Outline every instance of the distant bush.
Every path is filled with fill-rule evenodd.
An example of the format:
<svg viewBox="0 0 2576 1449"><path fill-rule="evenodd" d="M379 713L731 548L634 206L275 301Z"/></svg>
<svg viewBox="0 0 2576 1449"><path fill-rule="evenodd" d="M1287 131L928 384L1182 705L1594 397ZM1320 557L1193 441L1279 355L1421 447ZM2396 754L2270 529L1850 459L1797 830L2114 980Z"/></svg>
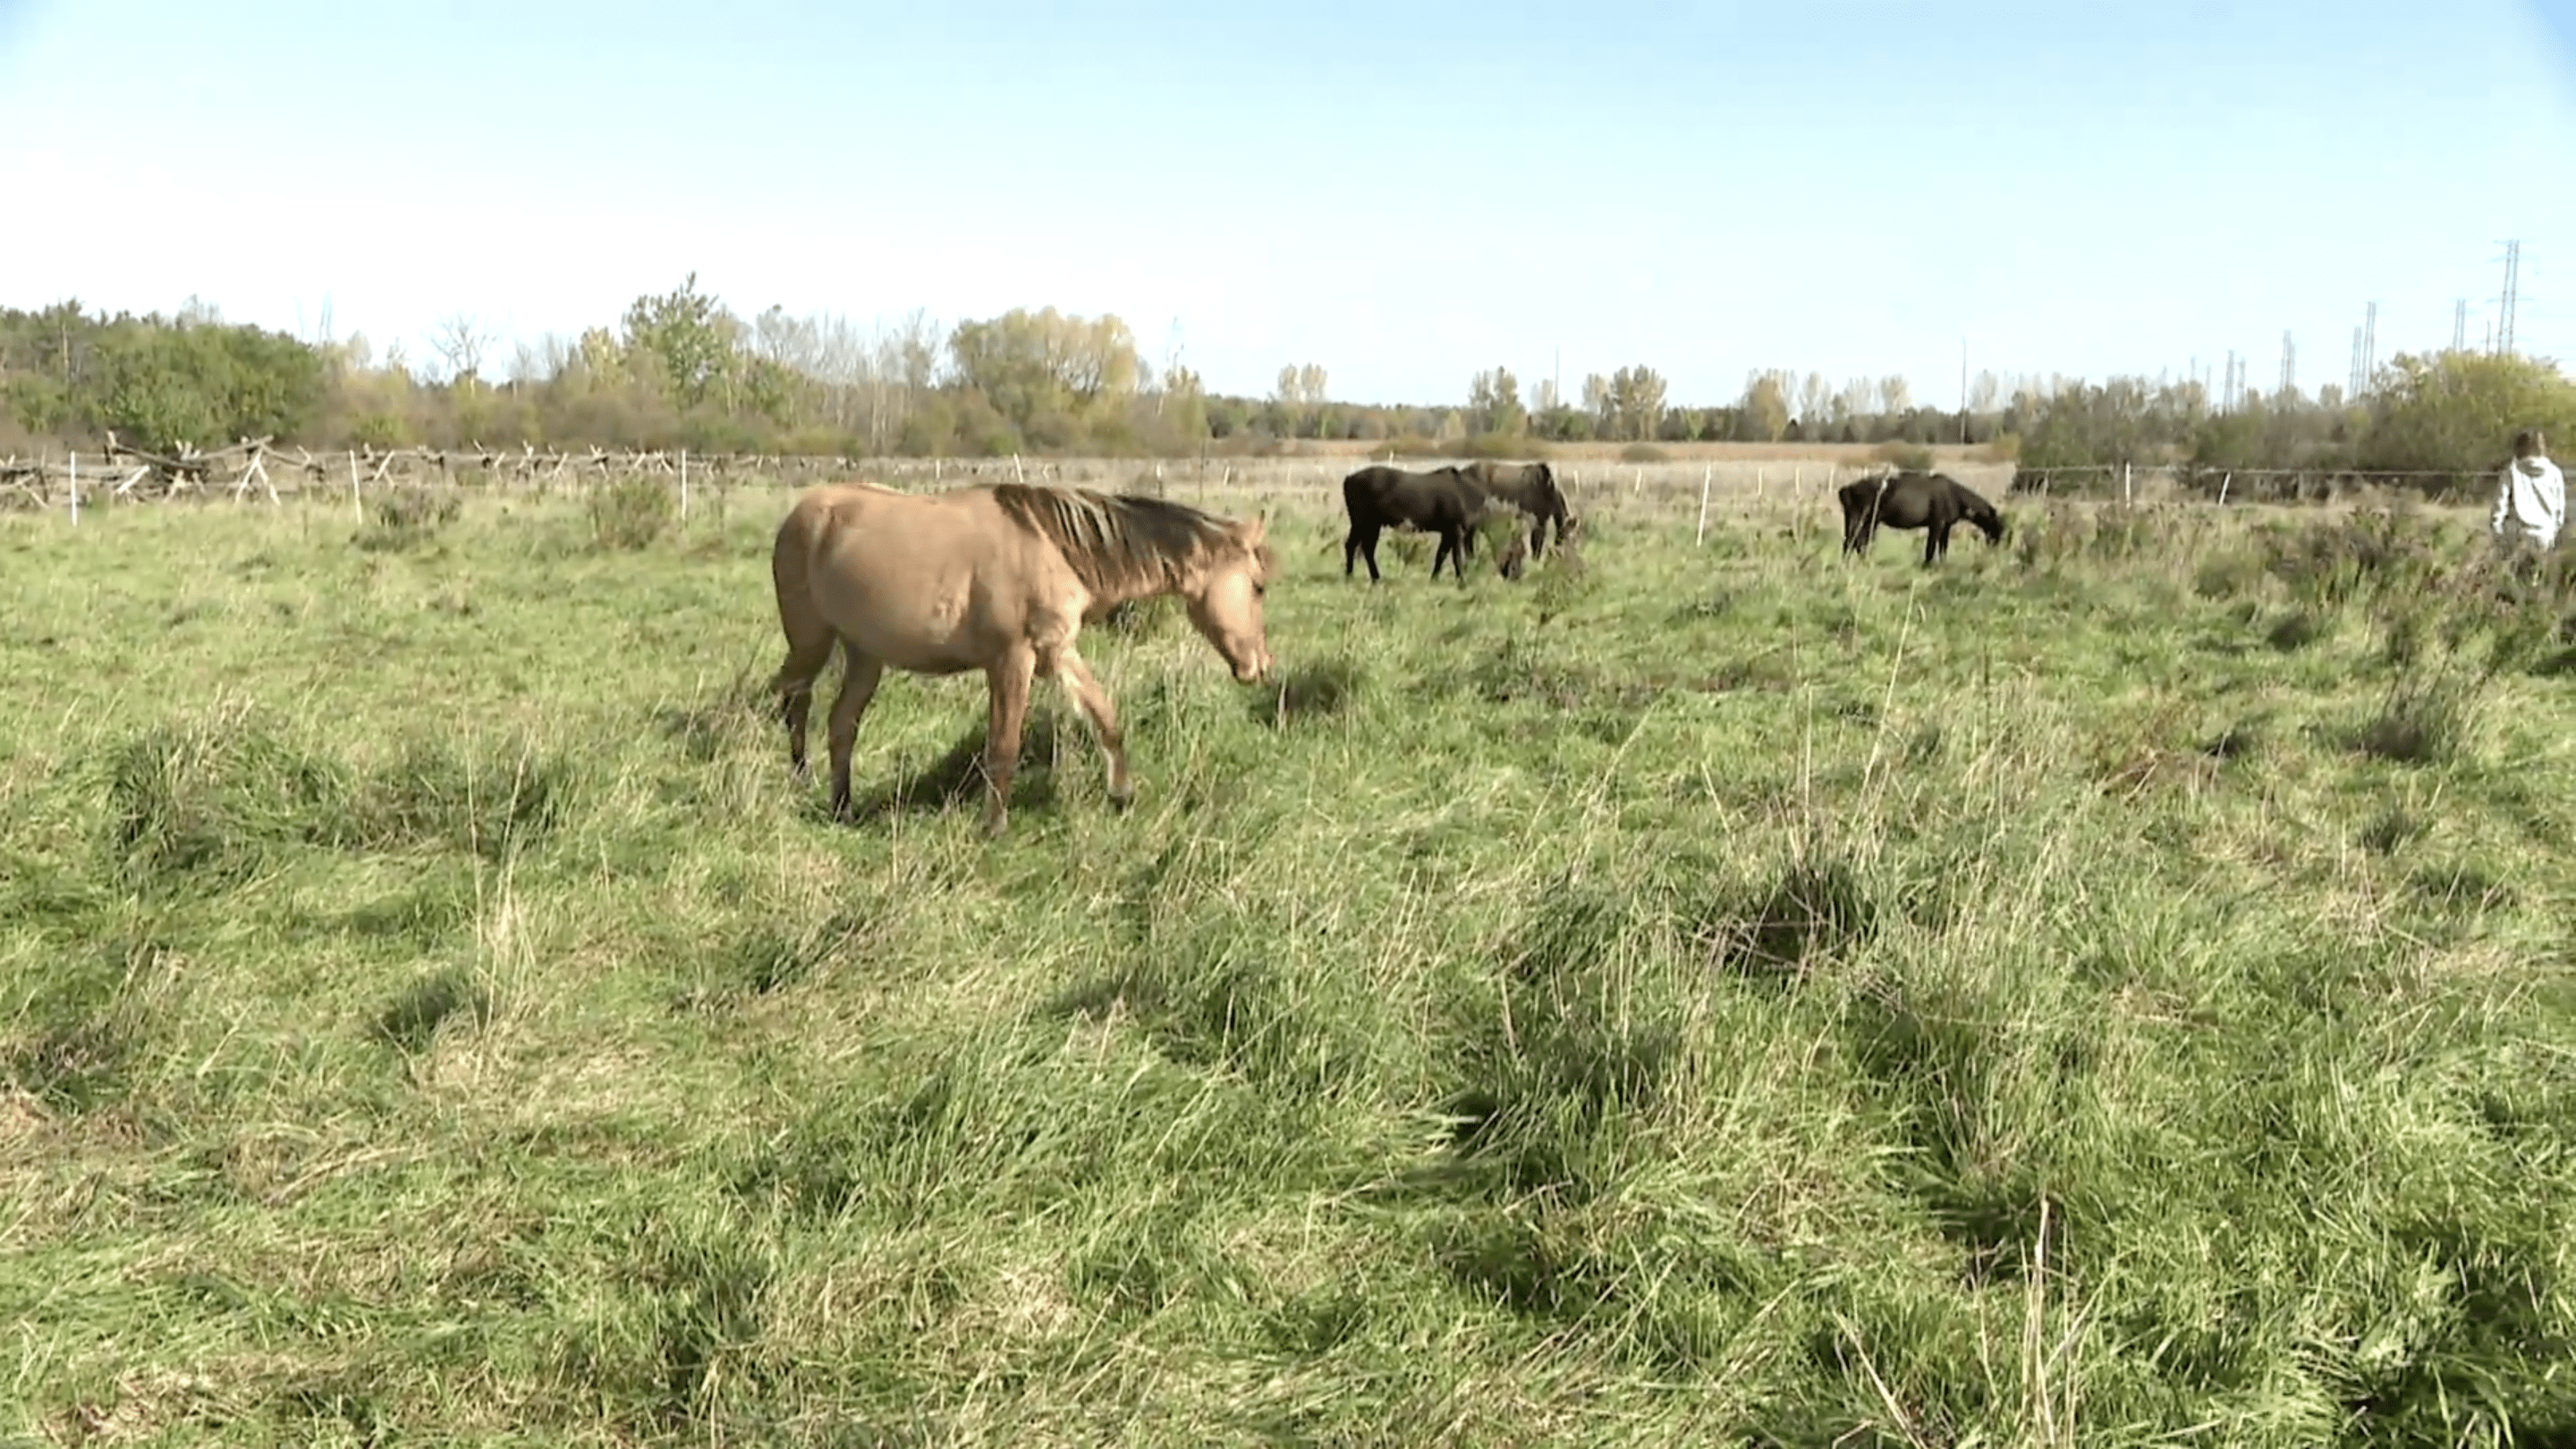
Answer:
<svg viewBox="0 0 2576 1449"><path fill-rule="evenodd" d="M1471 436L1455 449L1459 455L1471 458L1503 460L1541 459L1547 456L1544 444L1526 434L1489 432Z"/></svg>
<svg viewBox="0 0 2576 1449"><path fill-rule="evenodd" d="M1639 464L1664 462L1670 459L1668 451L1656 444L1644 442L1633 442L1622 448L1619 455L1620 461Z"/></svg>
<svg viewBox="0 0 2576 1449"><path fill-rule="evenodd" d="M1932 472L1936 461L1934 451L1927 445L1890 440L1873 449L1870 456L1873 461L1892 464L1901 470L1917 472Z"/></svg>
<svg viewBox="0 0 2576 1449"><path fill-rule="evenodd" d="M659 477L638 475L600 484L589 495L587 507L596 546L613 551L634 551L648 547L667 531L676 517L676 488Z"/></svg>
<svg viewBox="0 0 2576 1449"><path fill-rule="evenodd" d="M357 546L367 551L401 551L426 543L461 515L462 498L458 490L440 487L404 486L378 495L369 511L369 518L356 537Z"/></svg>

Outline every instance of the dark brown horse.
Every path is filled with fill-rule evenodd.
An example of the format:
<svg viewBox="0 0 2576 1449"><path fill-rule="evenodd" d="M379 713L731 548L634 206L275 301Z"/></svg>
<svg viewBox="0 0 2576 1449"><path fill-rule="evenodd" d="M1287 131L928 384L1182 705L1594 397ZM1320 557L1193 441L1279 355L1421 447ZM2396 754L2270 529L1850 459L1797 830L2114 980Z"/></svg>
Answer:
<svg viewBox="0 0 2576 1449"><path fill-rule="evenodd" d="M1463 560L1472 555L1476 527L1497 504L1494 499L1460 468L1452 466L1419 473L1373 464L1347 475L1342 486L1350 527L1345 544L1345 575L1352 576L1357 559L1366 558L1373 583L1381 578L1375 547L1382 530L1391 527L1410 528L1439 535L1431 576L1436 579L1445 561L1463 585Z"/></svg>
<svg viewBox="0 0 2576 1449"><path fill-rule="evenodd" d="M1548 463L1502 464L1490 461L1478 461L1462 466L1459 471L1494 497L1503 500L1533 520L1529 552L1532 557L1544 556L1549 522L1554 521L1557 540L1561 545L1568 531L1577 524Z"/></svg>
<svg viewBox="0 0 2576 1449"><path fill-rule="evenodd" d="M1963 520L1981 530L1990 542L2001 542L2007 530L2003 518L1988 501L1944 473L1904 472L1857 480L1837 490L1844 521L1844 554L1866 553L1879 526L1926 530L1925 567L1946 555L1951 530Z"/></svg>

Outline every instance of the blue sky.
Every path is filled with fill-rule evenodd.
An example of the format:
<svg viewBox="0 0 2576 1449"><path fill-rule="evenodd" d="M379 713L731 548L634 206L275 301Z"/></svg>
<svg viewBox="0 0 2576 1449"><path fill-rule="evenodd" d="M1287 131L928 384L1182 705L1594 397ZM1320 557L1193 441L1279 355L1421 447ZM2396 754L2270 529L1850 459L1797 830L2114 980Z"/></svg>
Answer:
<svg viewBox="0 0 2576 1449"><path fill-rule="evenodd" d="M2084 375L2218 368L2232 346L2267 390L2292 331L2302 387L2344 381L2365 302L2378 301L2378 354L2448 343L2458 297L2477 340L2501 290L2503 239L2523 242L2517 342L2541 355L2576 355L2576 32L2566 0L1815 4L866 4L271 0L0 0L0 304L173 311L193 293L236 320L313 333L327 301L337 332L403 339L416 359L437 316L463 310L513 339L613 323L631 299L697 277L736 310L976 318L1024 304L1123 316L1152 360L1174 342L1215 388L1264 393L1283 362L1322 363L1336 398L1462 400L1474 371L1501 363L1528 381L1646 363L1665 374L1674 402L1731 400L1753 367L1909 377L1918 400L1955 402L1963 339L1971 367Z"/></svg>

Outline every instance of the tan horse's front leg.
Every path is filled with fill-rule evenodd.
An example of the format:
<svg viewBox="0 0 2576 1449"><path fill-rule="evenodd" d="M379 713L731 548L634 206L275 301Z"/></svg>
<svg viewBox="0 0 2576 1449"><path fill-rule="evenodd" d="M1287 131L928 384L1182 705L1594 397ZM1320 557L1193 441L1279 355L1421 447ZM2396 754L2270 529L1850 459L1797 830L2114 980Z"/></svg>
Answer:
<svg viewBox="0 0 2576 1449"><path fill-rule="evenodd" d="M1014 647L987 670L989 694L988 734L984 762L989 793L983 826L987 836L997 836L1007 827L1007 799L1020 750L1023 725L1035 668L1035 649L1025 644Z"/></svg>
<svg viewBox="0 0 2576 1449"><path fill-rule="evenodd" d="M1048 666L1085 714L1106 760L1109 798L1114 805L1123 809L1132 802L1135 792L1123 746L1123 735L1111 699L1070 643L1055 650Z"/></svg>

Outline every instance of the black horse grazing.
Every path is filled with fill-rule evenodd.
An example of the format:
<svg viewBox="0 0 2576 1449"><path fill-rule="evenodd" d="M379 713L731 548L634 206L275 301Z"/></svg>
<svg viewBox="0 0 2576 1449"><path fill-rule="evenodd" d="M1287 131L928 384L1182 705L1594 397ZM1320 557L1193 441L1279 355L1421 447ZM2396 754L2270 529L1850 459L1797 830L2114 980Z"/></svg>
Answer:
<svg viewBox="0 0 2576 1449"><path fill-rule="evenodd" d="M1365 557L1374 583L1381 578L1376 552L1378 537L1386 527L1407 527L1437 534L1440 540L1431 575L1436 579L1445 560L1463 585L1463 559L1472 556L1475 527L1496 504L1483 488L1454 466L1419 474L1384 465L1371 465L1346 476L1342 486L1351 527L1345 543L1345 575L1352 576L1356 558Z"/></svg>
<svg viewBox="0 0 2576 1449"><path fill-rule="evenodd" d="M1491 495L1506 502L1534 520L1530 536L1530 555L1536 558L1544 555L1548 525L1553 520L1560 545L1575 521L1550 466L1544 462L1509 465L1479 460L1458 470Z"/></svg>
<svg viewBox="0 0 2576 1449"><path fill-rule="evenodd" d="M1928 567L1947 552L1951 529L1963 520L1980 529L1990 542L2000 542L2007 532L2003 518L1988 501L1944 473L1900 472L1886 477L1859 479L1837 490L1844 518L1844 554L1864 553L1869 547L1879 526L1927 530L1924 565Z"/></svg>

